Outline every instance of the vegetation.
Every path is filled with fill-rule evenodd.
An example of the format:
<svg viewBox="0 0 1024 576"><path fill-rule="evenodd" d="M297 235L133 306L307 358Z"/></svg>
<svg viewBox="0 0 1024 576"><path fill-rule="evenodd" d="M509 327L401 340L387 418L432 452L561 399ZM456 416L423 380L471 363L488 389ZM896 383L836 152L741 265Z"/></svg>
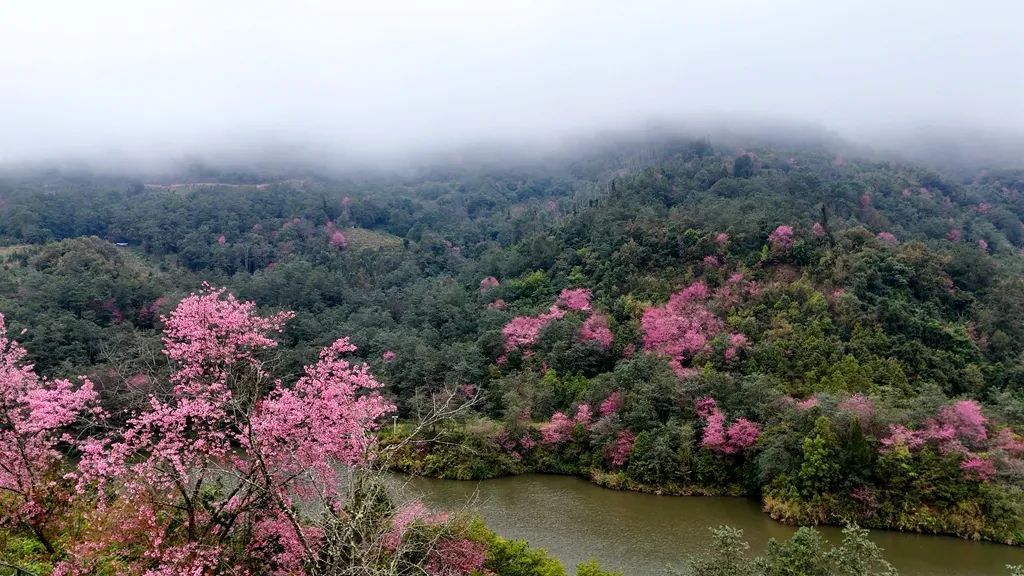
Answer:
<svg viewBox="0 0 1024 576"><path fill-rule="evenodd" d="M159 545L184 547L217 539L218 562L237 562L258 537L279 538L251 562L314 561L310 542L279 540L301 502L281 502L278 488L249 460L221 461L230 454L298 454L307 445L317 459L302 465L365 461L364 447L388 451L388 467L447 478L481 478L532 471L583 475L607 487L677 494L740 494L759 499L772 517L797 524L829 523L950 534L1020 545L1024 540L1024 172L943 175L911 165L845 159L813 149L716 149L708 142L667 141L638 150L614 149L530 166L435 168L407 176L317 177L258 184L222 173L222 185L157 187L126 179L49 174L0 181L0 311L27 355L14 357L2 384L13 391L3 432L41 455L27 460L56 468L29 479L60 478L91 498L112 496L105 523L127 513L120 490L156 507L183 469L229 471L263 490L226 530L223 512L190 518L224 503L231 484L207 478L176 496L174 514L153 510L149 529L174 534ZM168 553L149 544L96 542L67 529L95 524L61 481L42 491L9 490L4 514L22 526L6 542L27 563L76 556L72 544L89 542L90 555L125 546L157 568ZM305 438L289 420L292 405L322 402L324 376L338 373L342 353L363 362L354 398L375 400L351 420L380 437L354 448L332 434ZM510 558L500 574L553 573L524 546L480 534L470 521L424 525L467 545L465 558ZM173 320L200 303L246 307L228 326L243 331L244 356L196 341L201 321L180 337ZM190 413L183 429L192 453L161 453L167 416L201 402L213 411ZM23 422L25 390L41 390L63 408ZM807 531L768 551L766 558L787 558L817 545ZM352 528L307 517L301 523L327 536ZM273 447L259 435L291 425L290 444ZM427 417L456 403L471 405L442 421ZM377 431L369 422L394 415L403 423ZM80 465L73 482L62 474L69 457ZM263 427L252 418L273 412L280 417ZM214 418L208 429L196 429L193 417ZM245 375L215 367L230 359ZM205 562L198 549L188 548L188 561ZM189 364L197 350L216 357ZM429 551L420 547L419 566L430 564ZM791 573L750 565L751 573ZM202 288L204 280L237 294ZM25 479L13 472L5 488Z"/></svg>

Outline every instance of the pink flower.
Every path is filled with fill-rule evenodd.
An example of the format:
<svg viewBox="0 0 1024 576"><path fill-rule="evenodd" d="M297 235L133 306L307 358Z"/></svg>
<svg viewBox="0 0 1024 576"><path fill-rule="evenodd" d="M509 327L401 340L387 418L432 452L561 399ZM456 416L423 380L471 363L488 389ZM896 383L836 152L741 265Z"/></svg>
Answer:
<svg viewBox="0 0 1024 576"><path fill-rule="evenodd" d="M500 298L496 300L487 304L487 308L493 310L505 310L507 307L506 302Z"/></svg>
<svg viewBox="0 0 1024 576"><path fill-rule="evenodd" d="M957 228L954 228L949 230L946 236L948 240L952 242L956 242L960 240L962 234L961 230Z"/></svg>
<svg viewBox="0 0 1024 576"><path fill-rule="evenodd" d="M226 242L226 238L224 235L220 235L217 240L218 244L220 245L224 245Z"/></svg>
<svg viewBox="0 0 1024 576"><path fill-rule="evenodd" d="M72 425L89 412L96 409L98 396L89 380L83 377L77 387L67 379L49 380L40 378L27 361L27 351L8 337L4 317L0 313L0 413L3 423L0 428L0 489L5 495L5 504L0 512L0 521L5 525L41 526L51 521L52 498L62 498L54 493L56 485L51 474L65 458L60 447Z"/></svg>
<svg viewBox="0 0 1024 576"><path fill-rule="evenodd" d="M611 347L614 337L608 325L607 317L602 314L596 313L588 318L580 328L579 333L580 339L597 343L601 348L608 349Z"/></svg>
<svg viewBox="0 0 1024 576"><path fill-rule="evenodd" d="M978 248L984 252L988 252L989 246L988 242L984 239L979 239L977 242Z"/></svg>
<svg viewBox="0 0 1024 576"><path fill-rule="evenodd" d="M339 230L335 229L330 231L329 232L329 243L332 247L340 249L347 247L347 239L343 232Z"/></svg>
<svg viewBox="0 0 1024 576"><path fill-rule="evenodd" d="M703 397L695 400L695 408L698 416L702 419L707 419L718 410L717 403L713 397Z"/></svg>
<svg viewBox="0 0 1024 576"><path fill-rule="evenodd" d="M393 350L387 350L383 352L381 357L383 361L388 363L392 362L396 359L397 355Z"/></svg>
<svg viewBox="0 0 1024 576"><path fill-rule="evenodd" d="M925 440L920 433L909 429L904 426L897 424L891 424L889 436L881 439L881 444L880 451L884 453L889 451L899 446L903 446L912 451L917 449L925 444Z"/></svg>
<svg viewBox="0 0 1024 576"><path fill-rule="evenodd" d="M467 576L474 574L481 573L488 556L488 548L485 544L476 542L465 538L457 539L450 538L441 541L428 555L425 567L426 574L430 576Z"/></svg>
<svg viewBox="0 0 1024 576"><path fill-rule="evenodd" d="M725 247L729 243L730 239L730 235L724 232L720 232L715 235L715 243L721 247Z"/></svg>
<svg viewBox="0 0 1024 576"><path fill-rule="evenodd" d="M479 288L480 293L483 293L493 288L497 287L501 284L496 277L492 276L487 276L480 281Z"/></svg>
<svg viewBox="0 0 1024 576"><path fill-rule="evenodd" d="M591 311L591 301L592 295L590 290L585 288L577 288L575 289L566 289L561 292L557 302L558 306L571 311Z"/></svg>
<svg viewBox="0 0 1024 576"><path fill-rule="evenodd" d="M1011 428L1007 427L1000 430L996 438L996 443L998 448L1012 455L1017 456L1024 455L1024 437L1017 435Z"/></svg>
<svg viewBox="0 0 1024 576"><path fill-rule="evenodd" d="M885 244L894 245L898 244L898 240L894 235L889 232L882 231L877 234L877 238Z"/></svg>
<svg viewBox="0 0 1024 576"><path fill-rule="evenodd" d="M635 434L629 430L622 430L617 433L615 441L606 447L603 454L605 459L613 469L618 469L625 465L628 460L636 438Z"/></svg>
<svg viewBox="0 0 1024 576"><path fill-rule="evenodd" d="M727 444L728 452L734 453L739 452L754 445L759 437L761 431L759 425L744 418L739 418L730 426L727 432L728 442Z"/></svg>
<svg viewBox="0 0 1024 576"><path fill-rule="evenodd" d="M780 225L769 235L768 240L772 247L776 252L782 252L787 251L792 247L794 231L792 227L787 225Z"/></svg>
<svg viewBox="0 0 1024 576"><path fill-rule="evenodd" d="M622 395L618 390L612 392L600 403L598 413L602 417L607 416L616 412L622 407Z"/></svg>
<svg viewBox="0 0 1024 576"><path fill-rule="evenodd" d="M589 427L593 418L593 413L589 405L585 403L578 405L577 411L572 422L577 425L582 425L585 427Z"/></svg>
<svg viewBox="0 0 1024 576"><path fill-rule="evenodd" d="M807 410L811 409L820 405L820 400L816 396L812 396L804 400L796 402L795 406L800 410Z"/></svg>
<svg viewBox="0 0 1024 576"><path fill-rule="evenodd" d="M826 235L825 227L819 222L815 222L812 227L812 232L814 236L820 238Z"/></svg>
<svg viewBox="0 0 1024 576"><path fill-rule="evenodd" d="M957 439L977 444L987 439L986 418L982 413L980 405L974 400L961 400L942 408L937 421L930 421L926 434L930 439L943 440Z"/></svg>
<svg viewBox="0 0 1024 576"><path fill-rule="evenodd" d="M546 445L552 446L566 442L570 439L574 423L563 412L557 411L552 416L550 421L540 426L541 442Z"/></svg>
<svg viewBox="0 0 1024 576"><path fill-rule="evenodd" d="M853 414L862 422L867 422L872 416L874 412L874 405L871 399L859 393L857 393L840 402L838 406L839 410Z"/></svg>
<svg viewBox="0 0 1024 576"><path fill-rule="evenodd" d="M708 267L715 268L719 267L721 264L719 260L716 256L712 255L708 255L703 258L703 264Z"/></svg>
<svg viewBox="0 0 1024 576"><path fill-rule="evenodd" d="M990 460L976 455L968 458L960 462L960 469L962 470L964 478L970 480L987 481L996 474L994 463Z"/></svg>
<svg viewBox="0 0 1024 576"><path fill-rule="evenodd" d="M724 326L721 320L710 311L704 303L708 295L707 286L701 282L697 282L683 290L672 295L665 305L646 309L640 322L644 337L644 349L667 356L670 364L675 372L682 377L684 370L684 364L700 353L708 349L709 341L723 331Z"/></svg>
<svg viewBox="0 0 1024 576"><path fill-rule="evenodd" d="M760 426L744 418L739 418L726 429L725 422L725 415L718 407L713 398L703 397L696 402L697 415L705 421L705 426L701 443L702 447L726 454L733 454L741 452L755 444L760 434Z"/></svg>

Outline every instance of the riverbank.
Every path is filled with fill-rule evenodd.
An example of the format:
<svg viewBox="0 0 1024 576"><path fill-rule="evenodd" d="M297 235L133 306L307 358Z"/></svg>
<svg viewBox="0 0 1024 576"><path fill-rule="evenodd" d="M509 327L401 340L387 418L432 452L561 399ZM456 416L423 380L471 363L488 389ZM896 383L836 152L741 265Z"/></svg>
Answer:
<svg viewBox="0 0 1024 576"><path fill-rule="evenodd" d="M544 549L569 567L594 558L605 568L633 576L664 576L666 567L684 569L687 559L705 551L712 537L709 528L726 525L742 529L753 553L761 553L770 539L785 540L794 534L796 528L774 521L751 499L726 497L670 498L622 490L606 490L582 478L552 475L526 474L476 482L414 478L402 482L423 498L424 502L435 509L463 510L469 502L489 527L503 537L528 541L532 547ZM1006 564L1024 564L1024 549L949 537L872 530L868 537L885 550L885 557L899 569L901 576L987 576L1008 574ZM842 538L839 528L820 527L821 535L833 545Z"/></svg>
<svg viewBox="0 0 1024 576"><path fill-rule="evenodd" d="M997 495L989 494L944 505L924 504L888 495L841 498L831 494L819 494L809 498L792 491L774 490L770 484L762 491L749 478L749 472L740 460L730 469L730 461L694 458L695 477L716 478L721 482L645 482L637 478L642 473L635 466L609 470L602 468L592 452L571 446L558 450L549 450L539 443L516 453L500 448L485 435L466 429L451 428L434 432L431 442L409 442L391 456L391 470L415 476L445 480L476 481L535 474L577 477L605 489L665 496L717 496L742 497L753 502L770 519L789 526L841 526L853 521L866 528L907 533L952 536L966 540L982 540L1018 547L1024 540L1024 536L1016 526L998 523L983 506L984 502L998 502ZM402 434L383 434L381 447L396 446Z"/></svg>

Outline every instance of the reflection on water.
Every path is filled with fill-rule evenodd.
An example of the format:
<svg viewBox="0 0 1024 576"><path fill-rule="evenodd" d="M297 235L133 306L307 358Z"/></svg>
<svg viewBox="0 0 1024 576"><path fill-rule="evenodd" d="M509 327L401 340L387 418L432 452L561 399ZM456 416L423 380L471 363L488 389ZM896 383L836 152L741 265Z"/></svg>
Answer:
<svg viewBox="0 0 1024 576"><path fill-rule="evenodd" d="M709 527L726 524L741 528L755 550L761 550L769 538L787 538L795 529L774 522L752 502L741 498L672 497L606 490L574 477L528 475L480 482L462 482L416 478L408 481L409 489L419 494L430 506L443 509L458 509L476 496L475 506L490 527L504 537L525 539L535 546L545 548L570 567L594 557L603 567L623 572L628 576L661 576L668 573L668 567L683 568L682 559L710 542ZM986 543L964 541L955 538L873 531L870 537L886 550L886 557L906 576L974 576L1007 575L1006 564L1024 564L1024 549ZM821 532L833 542L842 537L838 528L825 527Z"/></svg>

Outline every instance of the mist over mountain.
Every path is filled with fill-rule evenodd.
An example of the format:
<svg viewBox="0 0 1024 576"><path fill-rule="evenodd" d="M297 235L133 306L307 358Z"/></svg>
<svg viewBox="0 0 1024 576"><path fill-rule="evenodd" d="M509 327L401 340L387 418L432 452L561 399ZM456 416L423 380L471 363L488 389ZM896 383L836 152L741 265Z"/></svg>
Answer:
<svg viewBox="0 0 1024 576"><path fill-rule="evenodd" d="M1024 6L1008 0L978 5L966 2L843 2L814 5L793 1L766 4L734 1L710 3L654 1L627 5L611 2L525 2L509 5L457 2L293 3L189 2L162 5L122 2L62 3L56 17L52 6L10 4L0 9L0 74L6 80L0 103L6 121L0 135L0 165L45 164L149 173L176 169L183 163L319 166L335 170L397 168L434 161L481 156L488 150L497 156L536 155L597 143L608 133L677 129L720 140L721 132L750 135L774 124L775 137L784 137L796 126L873 149L906 148L923 159L942 151L970 163L1017 155L1024 118L1024 49L1017 36Z"/></svg>

